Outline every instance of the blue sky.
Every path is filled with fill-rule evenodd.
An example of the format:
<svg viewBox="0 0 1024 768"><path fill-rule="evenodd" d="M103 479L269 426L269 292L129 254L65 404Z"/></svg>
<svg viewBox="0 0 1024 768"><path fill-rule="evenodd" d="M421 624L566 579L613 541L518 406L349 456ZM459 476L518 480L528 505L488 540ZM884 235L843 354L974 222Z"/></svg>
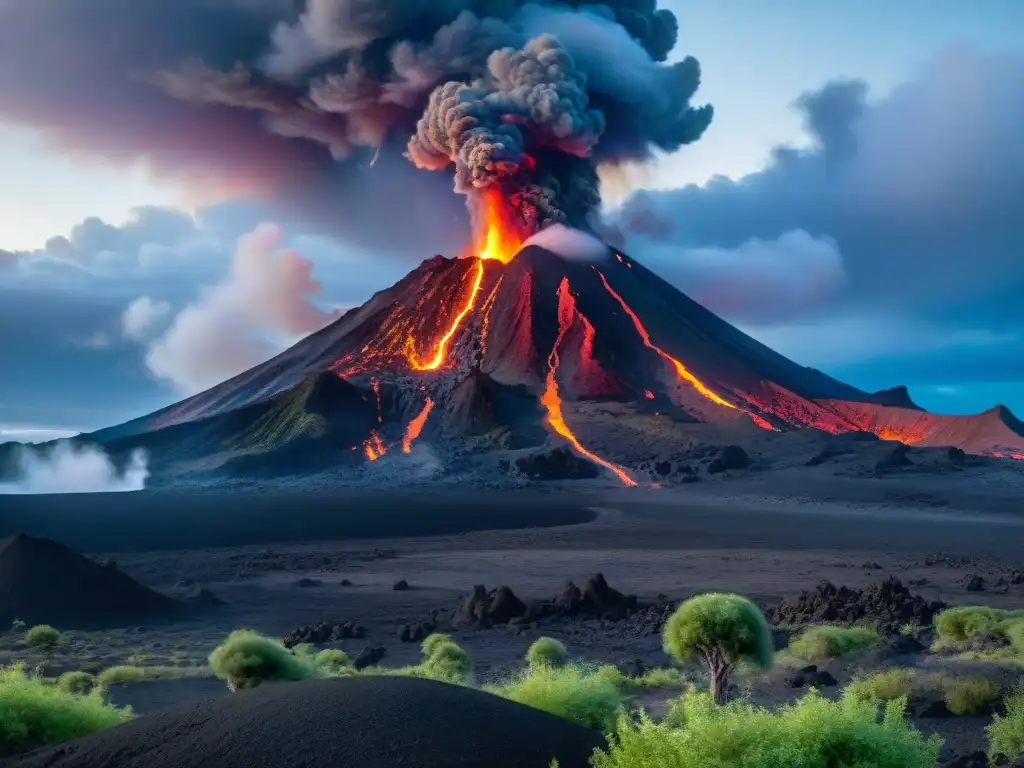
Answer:
<svg viewBox="0 0 1024 768"><path fill-rule="evenodd" d="M672 0L660 3L678 14L681 32L675 56L694 55L704 70L697 102L715 105L715 121L701 140L652 165L607 178L605 195L628 238L631 251L706 304L785 354L870 390L907 382L921 405L946 412L974 412L1000 402L1024 412L1024 318L999 308L1019 304L1021 246L1015 219L997 208L1007 191L1024 190L1020 150L995 146L1010 118L1024 115L1021 77L1010 70L1024 59L1024 3L1009 1L905 0L899 3L793 0ZM265 204L266 177L300 165L306 156L282 157L280 167L214 180L168 161L170 137L152 153L111 150L100 134L101 116L46 113L45 99L0 100L0 249L15 256L19 267L0 274L0 430L94 428L156 408L226 372L207 364L222 357L225 347L210 346L205 360L184 360L165 332L191 307L258 340L241 351L236 366L267 355L315 324L317 315L295 317L291 300L324 312L358 303L430 254L421 252L437 216L425 211L426 233L414 244L391 244L310 223L289 208ZM819 200L873 194L882 202L908 179L860 167L847 186L820 186L805 180L827 153L827 140L808 128L809 116L829 120L828 104L864 105L862 156L912 175L949 163L948 172L919 197L946 196L970 208L991 190L996 203L974 218L936 215L949 229L932 231L844 205L782 205L811 192ZM230 283L236 239L269 218L282 229L253 245L253 259L272 267L272 256L290 248L301 254L293 296ZM729 304L719 284L751 271L744 258L756 260L762 281L779 287L782 305ZM845 79L863 80L867 93L835 90L832 102L794 108L799 97ZM246 301L280 302L280 321L250 322ZM901 143L927 145L919 166L885 154ZM136 318L144 329L127 333L124 310L143 296L153 299ZM670 219L671 234L633 226L645 216ZM738 184L677 192L690 184L704 185L719 175ZM442 251L455 246L448 226L428 249ZM792 159L775 151L785 145L819 155ZM300 278L305 264L324 288L316 292ZM36 32L57 21L24 14ZM188 222L147 212L178 208ZM888 290L905 274L915 288ZM927 110L953 106L962 110L936 116ZM42 72L37 91L45 95L50 81ZM974 165L962 168L947 146ZM40 6L59 7L64 0L39 0ZM968 277L938 280L961 269ZM133 114L113 114L121 127Z"/></svg>

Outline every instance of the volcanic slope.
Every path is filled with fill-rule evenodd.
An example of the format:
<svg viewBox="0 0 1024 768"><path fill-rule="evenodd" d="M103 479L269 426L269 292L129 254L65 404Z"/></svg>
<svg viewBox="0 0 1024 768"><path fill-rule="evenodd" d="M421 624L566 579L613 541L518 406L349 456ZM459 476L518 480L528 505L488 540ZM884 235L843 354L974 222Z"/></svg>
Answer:
<svg viewBox="0 0 1024 768"><path fill-rule="evenodd" d="M919 409L902 387L871 395L791 361L744 334L627 256L611 251L598 262L567 259L530 244L506 264L498 260L430 258L391 287L273 359L211 389L154 414L87 436L115 453L140 444L154 452L158 463L171 456L178 462L189 452L232 457L228 465L245 472L277 464L285 472L317 469L305 464L309 456L335 464L343 453L357 463L393 452L409 452L417 439L478 448L539 446L553 434L618 475L617 467L587 452L561 406L574 401L618 401L672 415L677 421L741 423L771 430L809 428L835 434L859 430L921 446L955 446L972 453L1019 458L1024 455L1024 426L1002 406L975 416L938 416Z"/></svg>

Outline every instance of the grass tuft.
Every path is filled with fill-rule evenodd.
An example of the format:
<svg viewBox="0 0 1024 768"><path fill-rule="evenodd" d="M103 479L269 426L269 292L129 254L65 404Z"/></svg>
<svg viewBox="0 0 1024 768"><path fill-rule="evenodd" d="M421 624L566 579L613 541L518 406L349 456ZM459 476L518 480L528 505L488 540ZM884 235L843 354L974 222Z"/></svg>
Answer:
<svg viewBox="0 0 1024 768"><path fill-rule="evenodd" d="M942 686L944 690L944 701L950 712L956 715L963 715L974 716L988 713L999 698L999 688L990 680L983 677L950 678L942 680Z"/></svg>
<svg viewBox="0 0 1024 768"><path fill-rule="evenodd" d="M497 685L485 686L484 690L505 698L552 714L596 730L607 731L613 727L624 706L622 695L616 685L605 675L596 670L573 664L569 664L559 667L542 665L534 666L508 681Z"/></svg>
<svg viewBox="0 0 1024 768"><path fill-rule="evenodd" d="M62 674L57 678L56 683L59 688L68 693L78 695L87 695L96 687L97 681L94 675L84 671L70 671Z"/></svg>
<svg viewBox="0 0 1024 768"><path fill-rule="evenodd" d="M913 694L915 683L915 676L912 670L901 668L896 668L857 678L846 687L845 691L848 696L859 701L876 702L886 702L909 698Z"/></svg>
<svg viewBox="0 0 1024 768"><path fill-rule="evenodd" d="M1006 699L1006 715L996 715L992 724L986 728L989 741L989 756L994 760L999 757L1005 757L1011 760L1024 753L1024 688Z"/></svg>
<svg viewBox="0 0 1024 768"><path fill-rule="evenodd" d="M836 659L860 652L877 645L881 639L875 630L862 627L847 628L832 626L820 625L810 627L791 641L789 647L792 652L801 657L810 660Z"/></svg>
<svg viewBox="0 0 1024 768"><path fill-rule="evenodd" d="M192 677L202 677L210 674L210 669L205 667L174 667L164 666L142 667L130 665L120 665L105 669L96 676L96 682L102 686L138 683L161 679L172 679Z"/></svg>
<svg viewBox="0 0 1024 768"><path fill-rule="evenodd" d="M548 637L541 637L532 643L526 654L526 660L530 666L546 666L555 667L564 665L568 657L566 646L558 640Z"/></svg>
<svg viewBox="0 0 1024 768"><path fill-rule="evenodd" d="M214 674L227 682L229 688L234 691L255 687L266 682L298 681L325 676L324 671L317 666L311 657L294 655L278 640L261 635L251 630L235 630L210 654L209 663Z"/></svg>
<svg viewBox="0 0 1024 768"><path fill-rule="evenodd" d="M0 754L10 754L36 748L48 744L75 738L124 722L133 716L130 708L119 709L106 703L98 690L86 696L72 693L27 672L24 664L0 669Z"/></svg>
<svg viewBox="0 0 1024 768"><path fill-rule="evenodd" d="M61 636L60 632L50 625L43 624L34 626L25 633L25 642L32 648L45 652L52 652L58 647L61 641Z"/></svg>

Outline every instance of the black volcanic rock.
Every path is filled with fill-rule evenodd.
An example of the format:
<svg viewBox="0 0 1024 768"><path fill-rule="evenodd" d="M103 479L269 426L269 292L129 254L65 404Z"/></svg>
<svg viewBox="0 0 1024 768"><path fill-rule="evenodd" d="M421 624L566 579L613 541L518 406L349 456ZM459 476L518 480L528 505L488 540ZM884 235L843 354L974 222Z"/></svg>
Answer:
<svg viewBox="0 0 1024 768"><path fill-rule="evenodd" d="M910 447L904 444L900 444L893 448L891 452L876 463L875 468L876 472L882 472L912 466L913 462L908 455Z"/></svg>
<svg viewBox="0 0 1024 768"><path fill-rule="evenodd" d="M716 474L732 470L741 470L750 466L753 462L741 446L732 445L723 448L719 454L708 466L708 472L711 474Z"/></svg>
<svg viewBox="0 0 1024 768"><path fill-rule="evenodd" d="M484 629L495 625L506 624L525 615L528 607L506 585L489 592L484 585L476 585L473 590L462 602L455 612L452 623L454 629Z"/></svg>
<svg viewBox="0 0 1024 768"><path fill-rule="evenodd" d="M8 626L17 618L29 625L49 624L60 630L77 629L100 629L141 623L175 616L184 608L183 604L149 589L114 567L100 565L55 541L19 534L0 541L0 626Z"/></svg>
<svg viewBox="0 0 1024 768"><path fill-rule="evenodd" d="M598 467L588 460L578 456L569 449L564 447L559 447L548 451L533 454L516 459L516 464L520 471L530 479L548 481L559 480L592 479L599 477L600 473Z"/></svg>
<svg viewBox="0 0 1024 768"><path fill-rule="evenodd" d="M902 408L921 411L925 410L913 401L909 393L908 388L904 385L900 385L889 389L881 390L870 395L866 398L865 402L891 407Z"/></svg>
<svg viewBox="0 0 1024 768"><path fill-rule="evenodd" d="M338 642L344 639L363 639L368 635L365 626L352 622L337 623L323 622L318 624L306 625L297 628L284 638L283 642L286 647L291 648L303 643L318 645Z"/></svg>
<svg viewBox="0 0 1024 768"><path fill-rule="evenodd" d="M823 623L849 624L866 620L874 622L880 631L895 636L904 624L913 623L922 626L930 625L935 615L946 607L946 603L931 601L913 594L896 578L890 577L860 590L836 586L824 580L813 591L805 591L767 610L766 615L774 624L801 625Z"/></svg>

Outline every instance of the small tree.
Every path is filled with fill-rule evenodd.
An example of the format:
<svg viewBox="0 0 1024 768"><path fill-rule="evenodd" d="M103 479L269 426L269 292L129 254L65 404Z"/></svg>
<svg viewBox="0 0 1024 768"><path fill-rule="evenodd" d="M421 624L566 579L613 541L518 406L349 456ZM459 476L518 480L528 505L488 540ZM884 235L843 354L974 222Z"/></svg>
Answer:
<svg viewBox="0 0 1024 768"><path fill-rule="evenodd" d="M556 667L564 665L567 660L567 650L564 644L557 640L549 637L540 637L529 648L526 654L526 660L531 667L540 666Z"/></svg>
<svg viewBox="0 0 1024 768"><path fill-rule="evenodd" d="M722 704L726 702L729 672L739 663L748 662L764 669L770 668L773 656L771 631L763 614L753 603L739 595L711 593L698 596L684 602L669 619L664 628L663 643L665 651L680 662L697 658L709 667L711 693L716 703Z"/></svg>

